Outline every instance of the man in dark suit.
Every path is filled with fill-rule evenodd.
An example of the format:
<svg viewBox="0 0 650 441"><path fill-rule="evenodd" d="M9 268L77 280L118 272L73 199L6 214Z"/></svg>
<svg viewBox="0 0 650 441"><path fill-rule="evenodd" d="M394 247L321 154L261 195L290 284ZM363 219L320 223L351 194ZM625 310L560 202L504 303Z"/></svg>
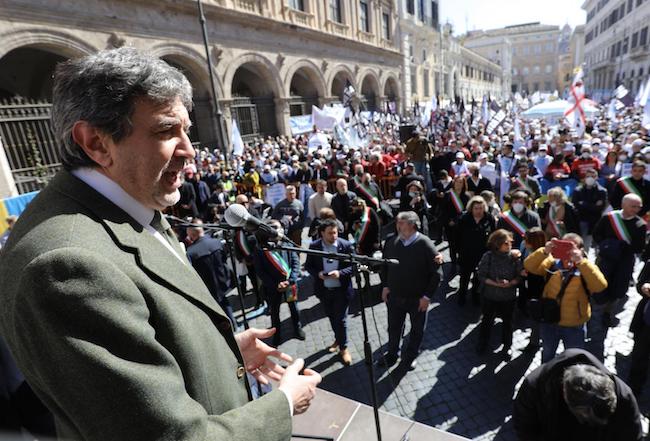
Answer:
<svg viewBox="0 0 650 441"><path fill-rule="evenodd" d="M309 272L315 281L315 294L319 299L329 319L335 335L335 342L327 349L331 352L335 352L338 348L343 363L347 366L351 365L352 358L347 346L348 339L347 330L347 317L350 300L353 294L351 279L352 273L352 267L350 263L308 254L305 265L305 270ZM310 249L335 253L349 254L354 252L351 242L338 238L338 226L335 219L325 219L319 224L318 231L321 238L310 244Z"/></svg>
<svg viewBox="0 0 650 441"><path fill-rule="evenodd" d="M291 414L306 411L320 377L313 370L299 376L303 364L299 359L285 370L268 356L291 362L291 358L260 341L273 335L273 330L250 329L234 336L230 322L189 262L161 212L178 202L183 166L196 155L187 134L190 125L191 85L181 72L155 57L125 46L58 64L54 82L52 116L53 130L61 151L63 168L25 209L0 257L0 331L31 387L54 415L59 438L92 441L222 439L241 441L289 440L292 432ZM280 381L278 389L253 402L246 371L263 383L274 378Z"/></svg>
<svg viewBox="0 0 650 441"><path fill-rule="evenodd" d="M342 178L337 180L336 185L337 192L332 198L331 207L334 211L337 219L343 223L344 227L344 231L343 238L347 239L349 234L351 233L351 204L358 196L353 192L348 190L348 182Z"/></svg>
<svg viewBox="0 0 650 441"><path fill-rule="evenodd" d="M236 320L233 314L233 309L227 298L227 294L231 288L232 275L227 266L227 253L221 240L206 235L202 227L198 226L196 227L189 227L187 233L191 244L187 249L187 256L192 265L206 285L211 294L227 315L231 322L234 330L238 328ZM203 221L194 218L193 223L197 225L201 225Z"/></svg>

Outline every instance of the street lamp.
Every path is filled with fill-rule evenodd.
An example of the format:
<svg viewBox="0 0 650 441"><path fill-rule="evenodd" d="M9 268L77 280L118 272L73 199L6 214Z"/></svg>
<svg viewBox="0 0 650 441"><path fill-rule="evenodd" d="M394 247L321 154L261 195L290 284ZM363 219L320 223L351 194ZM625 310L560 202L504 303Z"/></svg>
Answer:
<svg viewBox="0 0 650 441"><path fill-rule="evenodd" d="M202 32L208 68L209 77L211 86L212 95L218 127L217 133L218 141L221 145L227 164L230 164L230 154L227 143L227 137L225 133L223 122L223 117L217 96L217 91L216 84L212 68L212 61L210 52L206 25L206 21L202 5L201 0L197 0L199 15L199 20L202 28Z"/></svg>

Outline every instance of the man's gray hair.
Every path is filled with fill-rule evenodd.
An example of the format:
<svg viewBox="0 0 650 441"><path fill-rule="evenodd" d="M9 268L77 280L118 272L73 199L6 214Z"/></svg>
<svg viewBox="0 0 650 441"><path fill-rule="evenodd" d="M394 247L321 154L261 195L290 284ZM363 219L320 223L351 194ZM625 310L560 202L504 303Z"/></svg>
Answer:
<svg viewBox="0 0 650 441"><path fill-rule="evenodd" d="M131 124L136 98L145 98L157 104L168 104L179 98L189 111L192 105L192 87L186 77L177 69L158 58L130 47L123 47L118 49L106 50L85 57L67 61L58 65L55 72L53 95L52 124L55 137L60 146L63 166L67 169L96 165L72 138L72 130L75 123L81 120L86 121L94 127L111 136L113 141L118 142L131 133L133 128Z"/></svg>
<svg viewBox="0 0 650 441"><path fill-rule="evenodd" d="M615 412L617 405L617 398L616 387L614 381L611 377L594 366L585 364L578 364L567 367L564 371L562 381L565 400L570 408L578 407L591 408L590 417L596 421L600 421L607 420L608 417Z"/></svg>
<svg viewBox="0 0 650 441"><path fill-rule="evenodd" d="M413 211L404 211L397 214L397 220L403 220L408 222L411 224L416 226L419 231L421 227L420 219L418 215Z"/></svg>

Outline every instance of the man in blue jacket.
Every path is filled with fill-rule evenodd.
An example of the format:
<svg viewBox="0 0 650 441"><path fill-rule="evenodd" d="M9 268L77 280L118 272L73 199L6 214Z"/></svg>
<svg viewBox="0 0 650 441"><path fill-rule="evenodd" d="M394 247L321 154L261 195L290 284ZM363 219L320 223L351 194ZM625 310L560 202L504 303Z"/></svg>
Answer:
<svg viewBox="0 0 650 441"><path fill-rule="evenodd" d="M347 366L351 365L352 358L347 346L347 317L350 299L353 293L351 278L353 268L349 262L344 262L312 255L308 255L305 264L305 268L315 280L315 294L319 299L329 319L335 335L335 342L327 349L331 352L335 352L338 348L343 363ZM335 219L326 219L320 223L318 231L321 238L311 243L310 249L335 253L342 253L346 254L353 253L353 245L346 240L338 238L338 227Z"/></svg>

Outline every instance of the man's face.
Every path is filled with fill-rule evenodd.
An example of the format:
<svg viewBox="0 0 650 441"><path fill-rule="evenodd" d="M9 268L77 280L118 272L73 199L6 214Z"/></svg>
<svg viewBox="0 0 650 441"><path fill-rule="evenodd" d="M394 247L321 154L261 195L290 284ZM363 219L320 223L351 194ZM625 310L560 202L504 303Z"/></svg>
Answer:
<svg viewBox="0 0 650 441"><path fill-rule="evenodd" d="M338 237L338 228L334 226L330 226L332 227L327 227L321 234L324 242L328 245L333 245L336 241Z"/></svg>
<svg viewBox="0 0 650 441"><path fill-rule="evenodd" d="M296 190L294 189L290 189L286 191L286 196L287 200L291 202L292 201L296 198Z"/></svg>
<svg viewBox="0 0 650 441"><path fill-rule="evenodd" d="M343 181L345 180L339 180L336 185L337 191L341 194L343 194L347 192L348 190L347 182Z"/></svg>
<svg viewBox="0 0 650 441"><path fill-rule="evenodd" d="M400 238L405 239L409 238L413 234L414 234L416 230L416 226L412 224L408 221L404 219L398 219L396 223L397 230Z"/></svg>
<svg viewBox="0 0 650 441"><path fill-rule="evenodd" d="M187 110L179 98L170 103L161 105L144 99L137 100L131 121L133 129L131 134L116 143L107 136L106 147L110 154L110 164L103 170L128 193L138 201L148 208L160 210L177 203L180 198L179 188L182 184L181 175L185 162L194 159L195 153L187 133L191 124Z"/></svg>
<svg viewBox="0 0 650 441"><path fill-rule="evenodd" d="M632 166L631 174L634 179L638 180L643 178L645 173L645 167L641 166L634 166L633 168Z"/></svg>
<svg viewBox="0 0 650 441"><path fill-rule="evenodd" d="M322 183L318 183L316 187L317 191L320 195L323 195L325 193L326 189L326 185Z"/></svg>
<svg viewBox="0 0 650 441"><path fill-rule="evenodd" d="M623 199L621 206L623 213L626 217L636 216L642 208L642 203L635 199Z"/></svg>

